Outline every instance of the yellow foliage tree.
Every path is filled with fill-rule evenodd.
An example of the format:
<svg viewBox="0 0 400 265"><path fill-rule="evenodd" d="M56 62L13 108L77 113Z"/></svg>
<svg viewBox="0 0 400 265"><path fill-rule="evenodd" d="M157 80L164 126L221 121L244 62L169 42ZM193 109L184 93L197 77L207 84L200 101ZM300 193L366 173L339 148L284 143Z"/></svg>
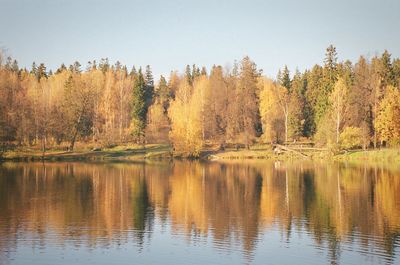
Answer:
<svg viewBox="0 0 400 265"><path fill-rule="evenodd" d="M162 102L158 98L150 107L147 114L147 120L146 137L148 142L160 143L161 142L168 142L169 121Z"/></svg>
<svg viewBox="0 0 400 265"><path fill-rule="evenodd" d="M205 92L208 86L208 79L205 77L201 77L194 83L194 87L192 88L187 81L183 81L178 88L175 99L171 104L169 111L169 115L171 122L170 138L176 152L182 153L186 156L199 156L204 141L203 136L204 129L203 127L205 99Z"/></svg>
<svg viewBox="0 0 400 265"><path fill-rule="evenodd" d="M363 139L364 137L362 128L349 126L351 127L346 127L340 135L340 144L342 148L349 149L360 147L363 145Z"/></svg>
<svg viewBox="0 0 400 265"><path fill-rule="evenodd" d="M387 86L386 94L380 105L379 112L375 122L375 128L381 140L384 141L398 142L400 139L400 90L392 86Z"/></svg>
<svg viewBox="0 0 400 265"><path fill-rule="evenodd" d="M279 99L277 95L277 88L273 81L269 79L265 78L260 78L258 82L260 93L260 102L259 107L263 130L263 140L267 142L277 141L281 141L283 139L284 129L284 115L282 115L281 108L279 103Z"/></svg>
<svg viewBox="0 0 400 265"><path fill-rule="evenodd" d="M345 101L347 93L347 87L343 78L339 78L336 82L333 90L330 96L330 101L332 108L333 115L332 116L335 122L336 134L336 144L338 144L340 139L340 128L342 124L343 120L344 113L346 105L345 106Z"/></svg>

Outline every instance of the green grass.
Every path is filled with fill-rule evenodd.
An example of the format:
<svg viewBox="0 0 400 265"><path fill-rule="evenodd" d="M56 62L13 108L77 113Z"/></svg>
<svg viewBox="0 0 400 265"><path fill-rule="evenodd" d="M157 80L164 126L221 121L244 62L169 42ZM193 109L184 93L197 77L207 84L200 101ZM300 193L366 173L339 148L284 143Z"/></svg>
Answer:
<svg viewBox="0 0 400 265"><path fill-rule="evenodd" d="M400 149L398 148L387 148L383 149L369 150L363 151L365 150L353 151L347 152L347 153L334 156L335 161L336 160L345 161L357 161L380 162L387 162L400 163Z"/></svg>
<svg viewBox="0 0 400 265"><path fill-rule="evenodd" d="M156 160L168 160L172 159L172 147L167 144L147 144L145 148L141 145L129 144L131 145L122 145L111 148L104 148L99 151L91 151L92 147L88 146L80 145L72 152L68 152L61 149L53 149L46 151L45 156L39 149L29 148L20 148L8 151L3 154L2 160L27 161L43 160L50 161L133 161ZM246 149L240 149L230 148L222 151L212 150L204 150L200 156L201 159L218 160L237 160L260 159L299 160L309 159L292 153L275 154L270 145L262 145L258 144ZM381 149L364 151L360 150L352 151L337 155L333 155L328 152L312 150L302 152L308 155L311 160L330 160L356 162L380 163L385 162L389 163L400 164L400 149L391 148L393 149Z"/></svg>
<svg viewBox="0 0 400 265"><path fill-rule="evenodd" d="M54 149L47 150L44 156L41 150L29 148L20 148L8 151L4 153L2 159L5 160L28 161L42 160L55 161L70 161L93 160L122 161L156 159L171 159L171 146L164 144L149 144L144 147L141 145L127 145L117 146L113 148L104 148L99 151L91 151L91 149L82 147L78 148L72 152Z"/></svg>
<svg viewBox="0 0 400 265"><path fill-rule="evenodd" d="M400 164L400 148L393 149L382 149L363 151L364 150L350 151L343 154L335 155L328 151L316 150L311 150L303 151L309 158L309 159L318 161L322 160L358 162L365 161L369 163L375 162L380 163L389 163ZM308 159L292 153L276 154L272 151L271 147L263 146L258 145L250 148L250 150L245 149L235 150L228 150L211 153L207 159L216 160L250 159L268 159L291 160L301 160Z"/></svg>
<svg viewBox="0 0 400 265"><path fill-rule="evenodd" d="M281 160L298 159L305 159L295 154L289 153L275 154L272 149L271 145L265 146L267 145L256 145L258 146L253 146L248 149L238 149L240 150L232 149L227 149L223 151L219 151L212 153L208 154L207 158L211 160L236 160L259 159L277 159Z"/></svg>

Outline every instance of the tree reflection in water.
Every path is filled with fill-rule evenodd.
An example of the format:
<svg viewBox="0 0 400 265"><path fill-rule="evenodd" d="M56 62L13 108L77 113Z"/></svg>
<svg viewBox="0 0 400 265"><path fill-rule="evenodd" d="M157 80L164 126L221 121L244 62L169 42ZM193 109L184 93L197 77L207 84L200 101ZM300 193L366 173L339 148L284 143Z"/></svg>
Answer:
<svg viewBox="0 0 400 265"><path fill-rule="evenodd" d="M133 239L141 251L144 242L151 243L155 220L174 234L183 236L189 245L210 237L216 249L229 249L238 245L250 261L256 248L264 248L259 236L277 228L288 245L292 241L293 234L302 231L312 235L315 245L328 249L331 264L339 261L343 243L357 242L361 251L371 252L371 247L383 253L386 261L393 262L400 232L400 172L382 167L355 166L333 163L275 163L271 162L221 163L179 162L169 163L140 164L40 163L5 163L0 165L0 255L3 260L10 250L17 248L20 239L27 235L37 238L33 244L46 245L46 234L56 231L58 244L72 243L93 248L126 243Z"/></svg>

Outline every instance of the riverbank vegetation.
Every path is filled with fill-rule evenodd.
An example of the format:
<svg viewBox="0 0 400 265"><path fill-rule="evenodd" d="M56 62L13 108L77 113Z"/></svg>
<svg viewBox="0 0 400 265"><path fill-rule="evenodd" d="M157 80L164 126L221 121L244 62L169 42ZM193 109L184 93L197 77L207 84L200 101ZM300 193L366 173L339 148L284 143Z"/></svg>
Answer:
<svg viewBox="0 0 400 265"><path fill-rule="evenodd" d="M0 160L11 161L112 161L116 162L133 161L156 160L170 160L172 157L171 146L163 144L149 144L143 147L143 145L131 144L99 149L94 149L89 146L78 143L76 147L73 151L67 151L55 148L48 150L44 153L40 148L30 147L18 147L4 153Z"/></svg>
<svg viewBox="0 0 400 265"><path fill-rule="evenodd" d="M234 151L244 147L243 152L254 152L254 146L262 144L285 144L297 142L311 141L314 147L325 148L336 153L357 148L396 147L400 141L400 59L392 58L388 51L370 58L361 56L357 62L338 61L336 48L332 45L327 48L323 65L316 65L302 72L296 71L292 75L285 65L274 79L266 77L248 56L228 67L214 65L208 72L205 67L187 66L183 74L172 71L168 79L162 76L155 83L150 66L129 69L118 61L112 66L107 59L88 62L85 71L78 61L68 67L63 64L55 71L47 71L45 64L33 64L30 70L19 67L17 61L0 55L0 142L3 156L22 153L17 150L40 150L42 158L52 152L71 153L80 145L90 146L87 151L102 152L120 146L134 145L143 147L155 144L172 147L166 153L182 156L198 157L210 150L228 153L230 147Z"/></svg>
<svg viewBox="0 0 400 265"><path fill-rule="evenodd" d="M362 150L363 149L351 150L345 150L335 153L326 148L298 148L290 146L291 151L283 152L278 152L269 144L256 144L246 148L240 148L228 147L223 150L208 148L204 148L200 153L198 158L204 161L218 161L225 162L229 160L239 161L260 160L269 160L292 161L296 160L311 161L332 161L380 163L389 163L400 164L400 150L397 148L389 148ZM172 146L167 144L148 144L144 145L131 144L99 149L94 149L89 145L83 145L79 142L73 151L66 151L62 149L53 148L48 150L44 153L40 148L34 147L17 147L2 154L0 161L88 161L127 162L131 161L142 162L169 161L175 158L181 159L187 157L185 153L181 153L173 152Z"/></svg>

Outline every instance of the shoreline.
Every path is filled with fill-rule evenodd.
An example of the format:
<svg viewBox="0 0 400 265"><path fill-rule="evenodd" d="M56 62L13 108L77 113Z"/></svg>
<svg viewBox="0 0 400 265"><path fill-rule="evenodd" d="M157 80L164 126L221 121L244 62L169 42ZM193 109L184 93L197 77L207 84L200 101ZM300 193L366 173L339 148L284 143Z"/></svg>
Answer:
<svg viewBox="0 0 400 265"><path fill-rule="evenodd" d="M164 145L159 144L155 145L147 145L145 149L141 146L117 146L113 148L106 148L99 150L78 149L73 151L52 150L52 148L44 153L39 150L24 148L8 151L4 153L2 157L0 157L0 161L16 161L14 162L23 161L68 161L72 162L77 161L104 161L113 162L144 161L149 159L158 160L171 159L171 149L169 145Z"/></svg>
<svg viewBox="0 0 400 265"><path fill-rule="evenodd" d="M400 148L395 148L345 151L340 154L332 154L326 151L311 151L305 152L306 156L300 156L294 153L285 153L277 154L273 152L271 148L257 148L253 147L249 149L229 149L221 151L206 150L197 158L185 158L183 155L173 154L171 146L164 144L150 144L144 148L141 146L121 146L95 151L87 150L83 149L69 152L58 150L49 150L44 154L39 150L24 148L18 149L5 152L1 158L0 156L0 161L22 161L26 162L33 161L93 161L116 162L132 162L161 160L186 159L192 159L205 161L258 160L292 160L319 161L323 160L347 162L391 162L400 163Z"/></svg>

